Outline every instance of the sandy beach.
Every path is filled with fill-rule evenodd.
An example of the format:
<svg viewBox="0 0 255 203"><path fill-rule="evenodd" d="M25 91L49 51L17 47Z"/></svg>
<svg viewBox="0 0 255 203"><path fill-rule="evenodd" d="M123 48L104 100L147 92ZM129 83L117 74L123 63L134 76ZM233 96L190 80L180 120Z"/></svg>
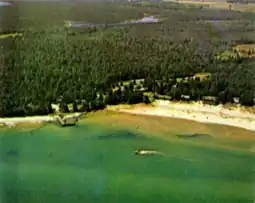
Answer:
<svg viewBox="0 0 255 203"><path fill-rule="evenodd" d="M175 118L190 120L198 122L207 123L211 123L224 125L233 126L241 128L248 130L255 131L255 114L244 110L243 107L236 107L232 109L228 109L222 105L215 106L211 105L206 105L199 102L187 103L173 102L161 100L157 100L151 104L147 105L143 104L131 105L125 105L107 106L106 110L110 111L127 113L131 114L142 115L146 115ZM32 116L30 117L1 118L0 119L0 125L5 125L9 127L14 127L18 123L23 123L27 122L36 123L55 121L57 117L51 116ZM73 114L66 117L79 116L79 114Z"/></svg>
<svg viewBox="0 0 255 203"><path fill-rule="evenodd" d="M127 113L141 115L149 115L175 118L191 120L199 122L219 124L238 127L253 131L255 131L255 114L245 111L240 107L238 107L232 110L228 109L221 105L216 106L210 105L206 105L199 102L190 103L184 104L186 103L180 103L160 100L156 100L153 104L147 105L124 105L108 106L107 110L118 112L122 112Z"/></svg>
<svg viewBox="0 0 255 203"><path fill-rule="evenodd" d="M24 122L33 123L38 123L54 121L56 120L55 117L49 116L33 116L29 117L21 117L5 118L0 118L0 126L4 126L5 125L9 127L15 127L17 123L26 123Z"/></svg>
<svg viewBox="0 0 255 203"><path fill-rule="evenodd" d="M9 127L14 127L19 123L41 123L55 121L57 120L56 116L49 116L45 115L47 116L38 116L20 117L16 117L4 118L0 118L0 127L1 125L3 126L5 125ZM81 115L81 113L75 113L64 116L67 118L72 117L77 117Z"/></svg>

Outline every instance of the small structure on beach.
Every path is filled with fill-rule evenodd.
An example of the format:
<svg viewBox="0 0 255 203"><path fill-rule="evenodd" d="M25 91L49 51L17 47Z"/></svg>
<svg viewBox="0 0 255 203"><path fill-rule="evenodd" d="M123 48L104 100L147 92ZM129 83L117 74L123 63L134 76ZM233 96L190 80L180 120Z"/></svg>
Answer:
<svg viewBox="0 0 255 203"><path fill-rule="evenodd" d="M203 95L202 100L204 104L208 104L212 105L216 103L217 101L217 97L213 96L204 96Z"/></svg>
<svg viewBox="0 0 255 203"><path fill-rule="evenodd" d="M239 97L235 97L234 96L233 101L235 104L239 104L240 102L240 98Z"/></svg>
<svg viewBox="0 0 255 203"><path fill-rule="evenodd" d="M190 99L190 95L183 95L182 93L181 98L184 100L189 101Z"/></svg>
<svg viewBox="0 0 255 203"><path fill-rule="evenodd" d="M12 128L16 127L16 124L13 122L6 122L4 123L7 127Z"/></svg>
<svg viewBox="0 0 255 203"><path fill-rule="evenodd" d="M72 126L77 124L75 123L77 123L79 119L82 114L78 114L80 115L76 115L66 116L60 115L56 116L56 120L60 125L64 127L65 126Z"/></svg>

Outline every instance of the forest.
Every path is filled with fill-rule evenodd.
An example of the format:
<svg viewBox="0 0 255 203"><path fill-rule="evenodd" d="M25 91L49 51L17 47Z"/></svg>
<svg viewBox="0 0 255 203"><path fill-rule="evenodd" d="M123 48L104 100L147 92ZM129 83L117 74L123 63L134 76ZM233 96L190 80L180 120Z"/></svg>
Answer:
<svg viewBox="0 0 255 203"><path fill-rule="evenodd" d="M188 22L174 26L167 19L162 25L139 25L116 28L85 31L81 29L67 28L63 26L56 25L46 29L39 27L28 28L21 22L15 29L7 27L0 32L5 33L11 29L16 32L22 32L22 36L1 39L1 58L0 85L1 89L0 96L0 117L5 117L35 115L40 115L53 113L52 104L59 104L61 112L87 112L105 108L105 106L123 103L134 104L143 102L149 103L156 99L161 98L178 101L183 100L187 101L207 100L215 104L234 103L237 97L240 104L247 106L255 105L255 81L254 58L239 55L222 60L215 56L226 48L245 40L251 40L245 31L246 38L242 35L238 38L234 38L233 31L231 41L225 36L220 35L212 28L206 25L207 36L203 39L194 37L191 27ZM125 14L129 15L145 11L155 13L160 11L161 15L172 7L173 12L172 16L178 16L175 10L182 14L183 19L190 20L186 16L191 15L189 9L195 8L179 8L174 4L167 4L151 11L151 6L142 10L138 6L130 8L118 3L114 8L117 13L123 9L132 9ZM225 16L232 16L232 18L247 18L246 24L250 22L252 14L229 14L227 10ZM190 26L189 33L179 30L188 25ZM200 13L198 18L207 18ZM202 30L195 32L201 34ZM196 27L201 29L201 24ZM199 12L202 8L196 8ZM178 38L182 32L182 38ZM205 11L200 11L205 15Z"/></svg>

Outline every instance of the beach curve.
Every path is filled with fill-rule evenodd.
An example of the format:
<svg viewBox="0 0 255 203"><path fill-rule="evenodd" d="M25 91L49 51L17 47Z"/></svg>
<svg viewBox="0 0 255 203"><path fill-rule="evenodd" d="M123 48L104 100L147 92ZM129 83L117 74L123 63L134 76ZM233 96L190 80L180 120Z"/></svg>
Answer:
<svg viewBox="0 0 255 203"><path fill-rule="evenodd" d="M124 105L108 106L107 110L118 112L140 115L147 115L165 117L169 117L190 120L198 122L225 125L237 127L252 131L255 131L255 114L250 112L243 111L241 106L232 110L226 108L222 105L216 105L218 106L210 105L205 105L200 102L186 103L173 102L161 100L157 100L149 105Z"/></svg>
<svg viewBox="0 0 255 203"><path fill-rule="evenodd" d="M107 106L105 110L109 111L125 113L137 115L143 115L165 117L175 118L196 121L196 122L217 124L221 125L225 125L242 128L251 131L255 131L255 113L248 112L243 110L243 107L237 107L233 109L229 109L221 105L207 105L200 102L186 103L174 102L163 100L157 100L150 104L143 104L129 105L125 104L115 105L111 105ZM0 126L15 127L17 123L40 123L56 121L56 116L49 116L36 116L22 117L0 118ZM78 116L82 114L76 113L71 114L67 116L69 117Z"/></svg>

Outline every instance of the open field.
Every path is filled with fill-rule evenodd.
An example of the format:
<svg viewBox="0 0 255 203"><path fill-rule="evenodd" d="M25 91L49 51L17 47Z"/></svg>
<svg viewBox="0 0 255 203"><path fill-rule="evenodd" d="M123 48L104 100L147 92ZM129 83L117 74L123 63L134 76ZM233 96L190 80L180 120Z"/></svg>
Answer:
<svg viewBox="0 0 255 203"><path fill-rule="evenodd" d="M255 45L253 44L242 44L232 47L232 50L228 50L224 51L217 56L218 58L222 60L231 58L235 58L239 57L244 58L255 58Z"/></svg>
<svg viewBox="0 0 255 203"><path fill-rule="evenodd" d="M22 34L20 33L10 33L8 34L0 34L0 39L4 39L9 37L13 37L22 36Z"/></svg>
<svg viewBox="0 0 255 203"><path fill-rule="evenodd" d="M250 52L255 53L255 44L240 44L242 45L238 45L235 47L232 48L238 52L242 52L246 53Z"/></svg>
<svg viewBox="0 0 255 203"><path fill-rule="evenodd" d="M229 11L229 5L231 4L232 7L231 10L245 12L255 12L255 4L234 4L228 3L225 1L205 1L181 0L177 0L179 1L174 1L176 2L186 4L192 4L196 5L205 6L209 8L222 9L228 9ZM167 2L172 0L165 0Z"/></svg>

